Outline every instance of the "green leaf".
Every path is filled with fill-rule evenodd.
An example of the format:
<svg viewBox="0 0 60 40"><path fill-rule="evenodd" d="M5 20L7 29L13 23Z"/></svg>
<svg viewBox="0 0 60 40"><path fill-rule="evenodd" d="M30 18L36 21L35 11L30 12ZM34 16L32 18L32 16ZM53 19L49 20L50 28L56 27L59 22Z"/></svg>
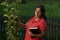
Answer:
<svg viewBox="0 0 60 40"><path fill-rule="evenodd" d="M7 12L9 10L7 9L2 9Z"/></svg>
<svg viewBox="0 0 60 40"><path fill-rule="evenodd" d="M8 14L4 14L3 16L9 17Z"/></svg>
<svg viewBox="0 0 60 40"><path fill-rule="evenodd" d="M2 2L4 3L1 3L1 5L6 5L6 2Z"/></svg>

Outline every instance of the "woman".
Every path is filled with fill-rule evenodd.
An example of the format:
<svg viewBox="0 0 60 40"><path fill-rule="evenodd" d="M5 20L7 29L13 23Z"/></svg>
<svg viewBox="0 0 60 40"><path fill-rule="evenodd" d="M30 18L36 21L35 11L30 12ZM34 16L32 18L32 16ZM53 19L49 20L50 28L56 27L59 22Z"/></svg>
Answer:
<svg viewBox="0 0 60 40"><path fill-rule="evenodd" d="M40 6L36 7L35 12L35 16L30 19L26 24L24 24L20 22L19 23L19 24L21 27L26 29L26 33L25 38L24 40L44 40L44 36L46 35L46 28L47 24L45 14L45 9L43 5L38 5ZM29 28L33 27L31 28L36 27L40 30L38 31L41 31L41 33L37 34L33 34L30 30ZM32 38L32 36L33 36L33 37Z"/></svg>

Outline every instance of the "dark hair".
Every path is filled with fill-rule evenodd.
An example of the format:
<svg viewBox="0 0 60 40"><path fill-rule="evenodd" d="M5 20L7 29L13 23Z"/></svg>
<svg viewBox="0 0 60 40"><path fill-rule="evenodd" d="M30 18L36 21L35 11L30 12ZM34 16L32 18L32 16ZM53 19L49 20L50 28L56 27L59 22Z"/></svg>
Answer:
<svg viewBox="0 0 60 40"><path fill-rule="evenodd" d="M35 8L40 8L41 10L42 15L41 15L45 20L46 22L47 20L45 14L45 7L42 5L40 5Z"/></svg>

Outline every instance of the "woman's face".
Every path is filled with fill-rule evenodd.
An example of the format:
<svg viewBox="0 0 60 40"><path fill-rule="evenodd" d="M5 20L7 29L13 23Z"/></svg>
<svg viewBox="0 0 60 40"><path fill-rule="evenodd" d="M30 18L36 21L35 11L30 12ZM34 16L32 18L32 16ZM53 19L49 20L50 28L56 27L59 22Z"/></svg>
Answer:
<svg viewBox="0 0 60 40"><path fill-rule="evenodd" d="M41 12L40 8L36 8L35 11L35 15L36 17L40 17L41 16Z"/></svg>

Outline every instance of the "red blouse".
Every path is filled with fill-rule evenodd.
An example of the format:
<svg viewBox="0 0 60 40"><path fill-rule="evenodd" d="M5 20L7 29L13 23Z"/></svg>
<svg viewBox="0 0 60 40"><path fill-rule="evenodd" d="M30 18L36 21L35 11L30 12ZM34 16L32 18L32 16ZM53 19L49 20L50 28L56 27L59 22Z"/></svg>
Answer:
<svg viewBox="0 0 60 40"><path fill-rule="evenodd" d="M25 40L44 40L44 38L31 38L30 34L29 36L29 30L30 32L29 28L32 27L38 27L40 31L41 30L46 30L46 25L47 27L46 22L43 18L42 18L37 21L34 21L35 17L34 17L29 20L27 25L26 26L26 31Z"/></svg>

